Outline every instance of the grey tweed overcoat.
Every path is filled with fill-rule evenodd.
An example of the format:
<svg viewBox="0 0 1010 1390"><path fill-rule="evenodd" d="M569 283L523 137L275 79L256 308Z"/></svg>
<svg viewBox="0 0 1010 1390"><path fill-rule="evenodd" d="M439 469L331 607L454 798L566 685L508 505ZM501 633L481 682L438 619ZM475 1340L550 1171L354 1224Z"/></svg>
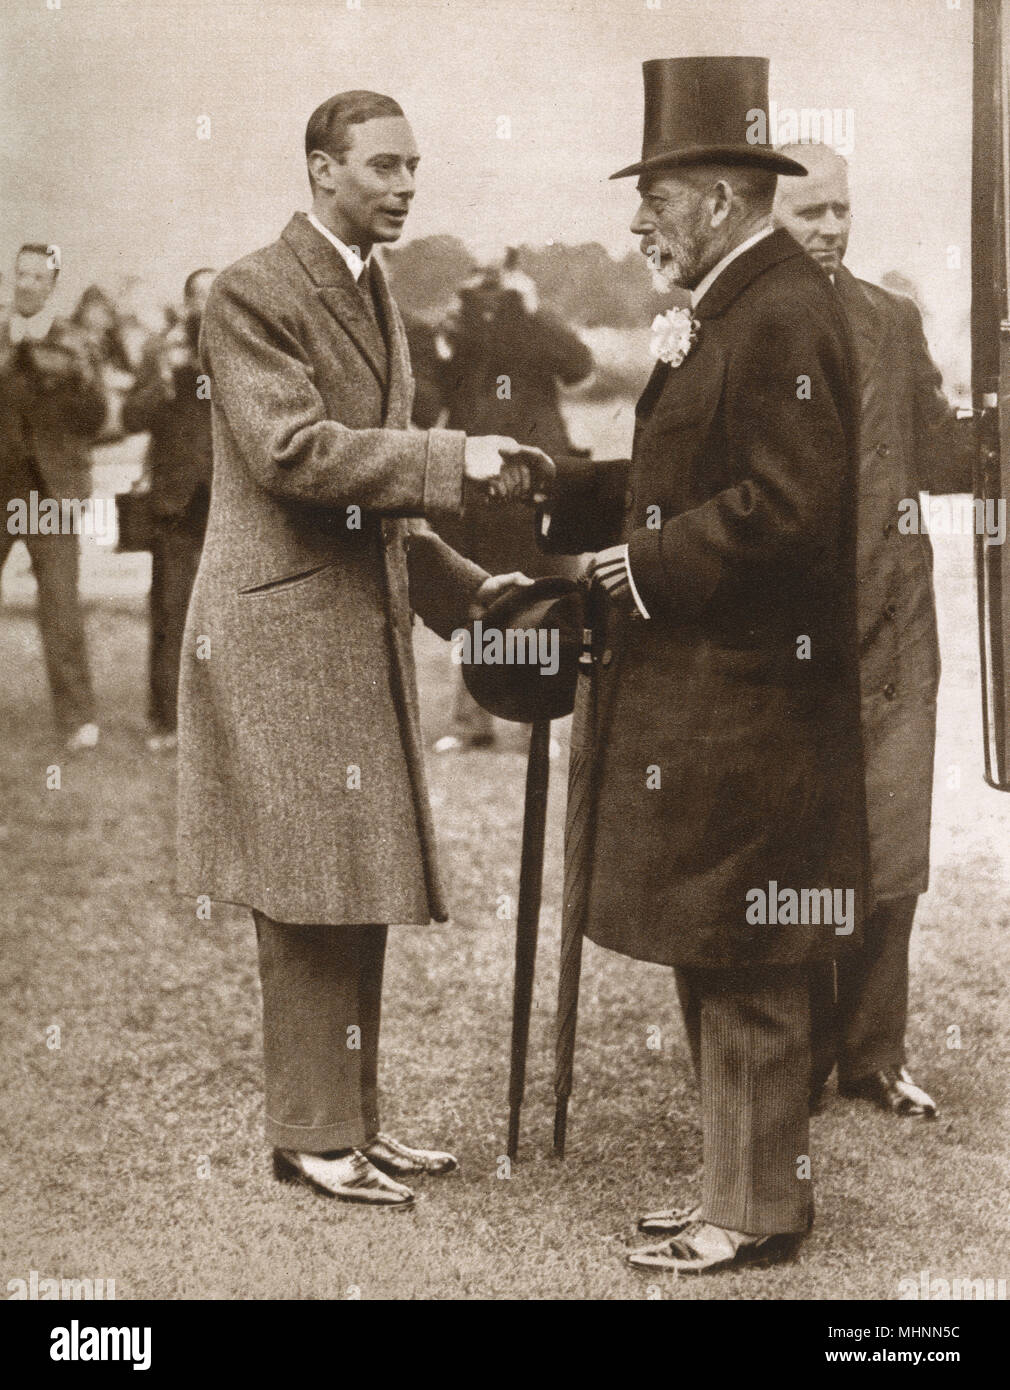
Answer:
<svg viewBox="0 0 1010 1390"><path fill-rule="evenodd" d="M303 215L296 213L276 243L233 264L214 283L204 318L201 353L212 391L214 456L212 494L205 546L189 609L180 682L179 761L179 885L182 892L255 907L278 921L312 924L423 923L448 916L437 865L420 736L411 632L413 609L443 637L466 622L466 607L485 575L438 539L424 521L461 509L464 435L457 431L408 429L413 387L403 326L379 267L372 265L377 315L337 252Z"/></svg>

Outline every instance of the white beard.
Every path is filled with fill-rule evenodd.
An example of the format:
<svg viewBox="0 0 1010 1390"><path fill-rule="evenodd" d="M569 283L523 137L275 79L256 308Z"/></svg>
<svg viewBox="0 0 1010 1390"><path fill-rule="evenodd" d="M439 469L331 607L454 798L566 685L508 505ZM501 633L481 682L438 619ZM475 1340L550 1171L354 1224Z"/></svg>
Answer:
<svg viewBox="0 0 1010 1390"><path fill-rule="evenodd" d="M667 294L675 289L686 288L685 279L690 275L690 267L698 262L699 256L699 248L695 240L690 234L672 243L664 239L662 250L669 258L665 265L650 266L654 290L660 294Z"/></svg>

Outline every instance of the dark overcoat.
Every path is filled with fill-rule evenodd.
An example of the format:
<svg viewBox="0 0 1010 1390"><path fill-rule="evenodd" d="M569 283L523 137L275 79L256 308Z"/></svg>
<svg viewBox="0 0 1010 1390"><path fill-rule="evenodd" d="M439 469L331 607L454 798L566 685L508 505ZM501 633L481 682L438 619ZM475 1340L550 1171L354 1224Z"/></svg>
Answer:
<svg viewBox="0 0 1010 1390"><path fill-rule="evenodd" d="M861 704L872 880L876 900L923 893L927 888L937 699L940 667L932 573L932 547L927 531L905 527L908 499L918 503L919 493L971 492L973 452L969 421L958 422L941 389L941 374L930 358L918 309L912 301L855 277L842 267L834 281L853 333L861 389L861 441L858 534L858 613L862 694Z"/></svg>
<svg viewBox="0 0 1010 1390"><path fill-rule="evenodd" d="M501 434L542 449L555 459L573 451L559 403L559 382L570 386L586 378L594 368L592 354L576 333L549 310L526 311L518 292L506 290L477 301L494 305L486 322L476 308L465 315L459 331L452 339L452 357L440 365L438 382L448 414L447 425L471 434ZM575 570L574 562L547 561L530 532L528 507L518 500L489 506L479 487L469 484L464 489L464 510L461 519L439 529L444 538L462 553L493 573L521 570L532 577ZM507 394L501 379L508 378Z"/></svg>
<svg viewBox="0 0 1010 1390"><path fill-rule="evenodd" d="M50 378L33 369L28 344L12 348L8 324L0 321L0 459L0 485L15 480L20 496L23 462L28 457L44 497L55 499L86 499L91 493L91 465L90 444L100 431L107 411L97 363L87 351L80 353L80 368L61 377ZM57 319L43 341L43 347L59 347L73 327Z"/></svg>
<svg viewBox="0 0 1010 1390"><path fill-rule="evenodd" d="M631 570L650 619L611 603L594 625L593 705L586 738L592 763L591 862L584 926L592 941L642 960L701 968L823 959L858 936L865 903L866 837L855 618L855 544L858 405L848 331L829 280L786 233L776 231L725 267L696 308L697 342L679 367L658 363L637 408L632 460L629 464L562 463L550 508L547 544L580 551L628 540ZM753 890L778 895L780 889L852 891L853 923L799 922L762 923ZM581 885L565 883L569 902Z"/></svg>
<svg viewBox="0 0 1010 1390"><path fill-rule="evenodd" d="M155 516L178 519L187 513L196 493L209 490L212 473L211 403L202 389L196 365L174 368L170 388L163 379L160 363L163 341L159 338L146 346L133 386L122 405L122 424L128 433L150 432L145 465L150 474L150 503Z"/></svg>
<svg viewBox="0 0 1010 1390"><path fill-rule="evenodd" d="M485 574L446 546L420 518L461 508L465 436L458 432L409 430L412 383L403 327L379 267L372 266L381 328L338 252L298 213L275 244L234 264L215 280L204 315L202 349L212 393L214 463L207 536L188 614L180 681L179 855L181 891L247 905L283 922L314 924L423 922L448 916L437 868L419 725L411 635L412 609L445 638L466 620L466 608Z"/></svg>
<svg viewBox="0 0 1010 1390"><path fill-rule="evenodd" d="M591 352L575 332L550 310L527 312L517 291L505 290L493 298L486 322L480 314L465 316L451 343L451 357L442 364L440 385L448 413L448 425L477 434L501 434L538 447L553 456L572 452L559 402L559 383L572 386L588 377L594 366ZM502 378L507 376L507 395L502 388Z"/></svg>

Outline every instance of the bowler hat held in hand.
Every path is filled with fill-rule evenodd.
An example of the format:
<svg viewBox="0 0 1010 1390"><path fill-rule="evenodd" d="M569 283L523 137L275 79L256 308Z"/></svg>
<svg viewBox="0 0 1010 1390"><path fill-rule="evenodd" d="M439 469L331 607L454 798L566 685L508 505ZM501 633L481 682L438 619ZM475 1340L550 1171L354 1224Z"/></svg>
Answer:
<svg viewBox="0 0 1010 1390"><path fill-rule="evenodd" d="M574 705L583 622L583 588L575 580L554 577L537 580L531 585L509 589L466 627L453 633L453 659L461 663L464 682L470 694L485 709L499 718L522 723L559 718L571 713Z"/></svg>

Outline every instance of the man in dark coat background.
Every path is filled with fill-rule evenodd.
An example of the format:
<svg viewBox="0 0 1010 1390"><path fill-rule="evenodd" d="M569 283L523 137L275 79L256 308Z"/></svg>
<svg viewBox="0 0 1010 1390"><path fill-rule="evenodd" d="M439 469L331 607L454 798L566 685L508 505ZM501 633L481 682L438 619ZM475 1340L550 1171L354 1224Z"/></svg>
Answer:
<svg viewBox="0 0 1010 1390"><path fill-rule="evenodd" d="M874 910L865 922L863 948L851 953L818 976L813 1006L816 1044L812 1090L817 1098L837 1059L840 1092L867 1098L889 1113L922 1118L936 1115L936 1103L910 1076L905 1066L909 944L918 895L927 890L939 661L930 538L922 528L906 534L901 505L928 493L972 491L971 422L958 421L941 388L941 376L930 356L919 311L911 300L854 277L843 265L852 221L846 159L826 145L788 145L781 151L807 165L809 177L780 179L774 217L830 275L853 333L861 390L861 442L858 524L858 604L862 717Z"/></svg>
<svg viewBox="0 0 1010 1390"><path fill-rule="evenodd" d="M122 420L125 431L151 433L139 489L148 491L154 526L150 596L149 699L150 734L146 744L153 753L172 748L176 741L179 664L188 603L199 561L208 514L212 466L210 383L202 374L197 351L202 313L215 271L205 267L192 272L184 284L182 320L147 345L134 384L122 407Z"/></svg>
<svg viewBox="0 0 1010 1390"><path fill-rule="evenodd" d="M698 1273L789 1253L812 1223L808 1114L810 1075L810 969L859 937L867 865L855 623L855 501L858 407L848 330L828 280L788 234L770 226L776 174L803 168L746 137L755 108L767 110L767 60L701 57L645 63L646 115L643 159L613 177L638 174L642 203L631 227L659 274L692 292L692 311L672 310L654 324L655 370L638 403L631 464L563 460L540 521L549 548L598 551L590 570L606 597L595 619L592 693L575 712L566 835L565 914L578 913L591 941L636 958L674 966L701 1095L705 1179L699 1204L646 1217L640 1228L667 1238L629 1257L634 1266Z"/></svg>
<svg viewBox="0 0 1010 1390"><path fill-rule="evenodd" d="M458 291L458 300L435 341L442 354L435 379L447 412L446 427L476 434L504 434L542 449L553 458L575 454L560 407L559 388L584 381L593 370L593 355L574 330L541 304L534 281L518 269L516 251L511 249L502 267L490 266L475 273ZM579 562L541 553L530 531L528 509L521 501L490 505L479 486L465 483L463 514L440 523L440 534L458 551L491 573L519 570L535 578L557 573L574 576ZM494 742L494 719L469 696L457 669L452 731L436 740L435 752L488 746Z"/></svg>

